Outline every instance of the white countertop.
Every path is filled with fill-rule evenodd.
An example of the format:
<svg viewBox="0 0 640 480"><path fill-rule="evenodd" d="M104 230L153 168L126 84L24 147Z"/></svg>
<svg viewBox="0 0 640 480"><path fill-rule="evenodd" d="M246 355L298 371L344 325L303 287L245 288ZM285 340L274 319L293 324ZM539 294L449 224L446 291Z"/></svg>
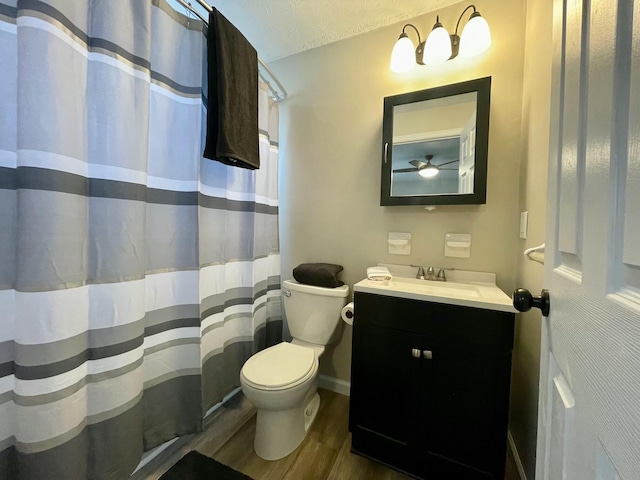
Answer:
<svg viewBox="0 0 640 480"><path fill-rule="evenodd" d="M513 306L511 298L495 285L495 274L488 273L455 271L455 276L448 273L448 277L455 281L441 282L396 276L395 272L390 268L394 278L389 281L377 281L365 279L354 285L354 291L388 296L485 309L515 313L517 312Z"/></svg>

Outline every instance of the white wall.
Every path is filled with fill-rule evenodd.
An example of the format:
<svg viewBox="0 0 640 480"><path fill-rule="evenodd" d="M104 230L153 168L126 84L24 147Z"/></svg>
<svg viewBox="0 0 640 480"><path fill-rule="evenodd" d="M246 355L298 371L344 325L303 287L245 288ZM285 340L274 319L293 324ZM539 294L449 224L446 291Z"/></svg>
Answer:
<svg viewBox="0 0 640 480"><path fill-rule="evenodd" d="M409 74L394 74L388 69L390 52L402 28L401 23L285 58L270 65L289 91L289 98L281 104L280 156L281 160L280 197L281 247L284 278L288 278L296 265L303 262L333 262L344 266L343 280L351 285L364 278L367 266L380 262L448 266L462 269L497 272L499 286L509 293L515 286L518 244L520 147L524 34L524 0L504 2L482 0L474 4L491 25L493 45L487 53L474 59L456 59L438 68L419 67ZM379 206L383 102L385 96L459 82L492 75L487 204L478 206L443 206L430 213L421 207L383 207ZM328 348L321 361L321 373L344 380L350 378L351 328L347 326L340 341ZM472 234L472 252L470 260L444 258L444 237L447 232L464 232ZM437 13L445 26L452 30L465 4L459 4L410 21L425 33L430 30ZM387 236L390 231L412 232L412 256L395 256L387 254Z"/></svg>
<svg viewBox="0 0 640 480"><path fill-rule="evenodd" d="M549 144L549 129L551 74L552 0L527 1L526 12L526 38L522 117L522 143L521 150L522 162L520 180L520 210L529 212L528 239L519 241L518 251L539 245L545 241L547 172ZM533 480L535 471L537 415L540 351L541 314L539 310L534 310L517 316L513 362L510 417L509 427L515 442L522 465L528 479ZM520 253L517 280L518 285L538 294L543 287L543 265L528 260Z"/></svg>
<svg viewBox="0 0 640 480"><path fill-rule="evenodd" d="M494 46L484 55L472 60L456 59L439 68L422 67L408 74L394 74L387 69L391 49L401 30L402 23L283 59L271 65L290 91L290 98L281 105L281 227L283 274L286 278L299 262L328 261L345 265L344 280L351 285L364 277L366 267L377 262L416 263L497 272L499 286L509 294L516 285L538 292L543 286L542 265L523 260L522 251L545 241L545 227L551 60L551 0L496 2L481 0L474 4L491 25ZM418 207L379 207L383 97L491 75L493 79L490 126L488 198L485 206L440 206L432 213ZM527 479L534 479L537 415L540 335L540 315L538 311L517 315L509 426ZM322 374L349 381L351 329L346 327L340 341L329 348L321 362ZM467 260L446 259L443 255L443 241L445 232L467 232L473 235L472 257ZM412 256L404 257L387 255L386 240L388 231L405 231L413 233ZM431 29L436 13L450 30L466 3L410 20L425 34ZM518 239L519 211L529 211L529 239Z"/></svg>

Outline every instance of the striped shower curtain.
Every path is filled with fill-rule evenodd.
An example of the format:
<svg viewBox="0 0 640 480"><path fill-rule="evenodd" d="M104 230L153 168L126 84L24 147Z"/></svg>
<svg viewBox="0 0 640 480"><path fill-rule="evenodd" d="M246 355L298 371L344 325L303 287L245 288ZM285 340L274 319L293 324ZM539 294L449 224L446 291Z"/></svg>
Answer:
<svg viewBox="0 0 640 480"><path fill-rule="evenodd" d="M239 385L239 369L252 353L281 340L280 265L278 239L277 168L277 108L260 86L260 171L248 171L201 158L204 114L202 61L206 56L202 23L173 11L163 0L0 0L0 479L124 479L134 470L144 452L174 437L200 430L204 413Z"/></svg>

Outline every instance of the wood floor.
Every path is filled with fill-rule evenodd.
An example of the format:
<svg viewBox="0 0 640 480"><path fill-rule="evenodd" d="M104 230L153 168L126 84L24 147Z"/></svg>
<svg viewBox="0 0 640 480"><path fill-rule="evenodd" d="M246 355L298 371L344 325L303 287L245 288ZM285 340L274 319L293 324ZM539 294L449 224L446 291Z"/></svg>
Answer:
<svg viewBox="0 0 640 480"><path fill-rule="evenodd" d="M291 454L283 459L271 462L260 459L253 450L253 441L255 430L255 416L250 420L224 445L216 452L201 452L252 477L256 480L312 480L363 479L397 480L410 478L380 464L350 453L350 443L351 437L348 431L348 397L320 389L321 405L315 421L302 444Z"/></svg>
<svg viewBox="0 0 640 480"><path fill-rule="evenodd" d="M397 480L410 478L383 465L351 453L351 435L348 431L349 398L320 388L321 405L316 419L303 443L291 454L283 459L271 462L263 460L256 455L253 449L253 441L255 430L255 415L247 421L221 446L203 442L195 448L202 453L248 475L256 480L298 480L302 479L335 480L345 479L354 480ZM520 480L513 459L509 456L507 460L507 471L506 480Z"/></svg>

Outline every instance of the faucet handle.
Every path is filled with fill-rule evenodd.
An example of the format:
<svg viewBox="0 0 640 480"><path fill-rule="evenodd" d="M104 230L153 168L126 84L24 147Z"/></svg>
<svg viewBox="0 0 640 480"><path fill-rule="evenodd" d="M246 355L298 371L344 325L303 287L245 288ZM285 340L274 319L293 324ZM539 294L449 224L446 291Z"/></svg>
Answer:
<svg viewBox="0 0 640 480"><path fill-rule="evenodd" d="M436 276L436 278L437 280L446 281L446 276L445 271L452 271L456 269L452 268L447 268L444 267L440 268Z"/></svg>
<svg viewBox="0 0 640 480"><path fill-rule="evenodd" d="M417 279L424 279L425 277L424 267L420 265L418 265L410 264L411 267L417 267L418 269L416 276Z"/></svg>

